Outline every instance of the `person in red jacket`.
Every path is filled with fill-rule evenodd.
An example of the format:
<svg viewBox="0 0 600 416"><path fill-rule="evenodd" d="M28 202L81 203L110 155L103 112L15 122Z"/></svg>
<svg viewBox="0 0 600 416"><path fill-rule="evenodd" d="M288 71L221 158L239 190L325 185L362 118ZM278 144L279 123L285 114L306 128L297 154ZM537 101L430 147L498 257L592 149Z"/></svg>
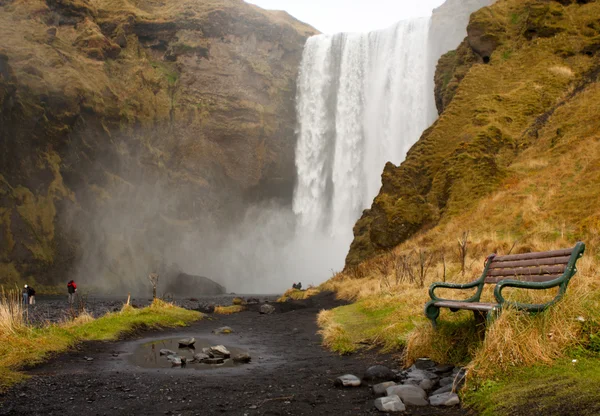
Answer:
<svg viewBox="0 0 600 416"><path fill-rule="evenodd" d="M69 304L73 304L75 300L77 290L77 286L75 282L72 280L70 280L67 285L69 297Z"/></svg>

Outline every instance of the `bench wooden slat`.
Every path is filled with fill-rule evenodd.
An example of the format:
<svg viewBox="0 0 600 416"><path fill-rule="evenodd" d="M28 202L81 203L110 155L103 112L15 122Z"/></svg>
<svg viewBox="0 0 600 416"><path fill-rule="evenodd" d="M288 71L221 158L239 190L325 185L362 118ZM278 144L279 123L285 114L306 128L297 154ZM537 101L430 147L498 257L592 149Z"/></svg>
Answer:
<svg viewBox="0 0 600 416"><path fill-rule="evenodd" d="M562 276L564 274L561 273L557 274L533 275L507 276L490 276L485 279L485 283L497 283L503 280L513 279L528 282L546 282L557 278Z"/></svg>
<svg viewBox="0 0 600 416"><path fill-rule="evenodd" d="M490 303L474 302L469 302L447 301L437 301L434 306L456 309L472 310L487 311L491 311L497 304Z"/></svg>
<svg viewBox="0 0 600 416"><path fill-rule="evenodd" d="M538 266L522 268L506 268L494 269L488 270L487 276L509 276L532 275L555 274L564 272L566 268L566 264L559 264L561 265L543 266Z"/></svg>
<svg viewBox="0 0 600 416"><path fill-rule="evenodd" d="M570 256L574 248L569 248L565 249L543 252L536 252L520 254L511 255L499 256L494 257L493 261L496 262L512 261L519 260L526 260L546 258Z"/></svg>
<svg viewBox="0 0 600 416"><path fill-rule="evenodd" d="M543 266L561 264L567 264L570 259L570 256L563 256L561 257L552 257L536 259L525 260L507 261L503 261L499 262L493 261L492 262L489 267L490 269L507 268L523 267L538 266Z"/></svg>

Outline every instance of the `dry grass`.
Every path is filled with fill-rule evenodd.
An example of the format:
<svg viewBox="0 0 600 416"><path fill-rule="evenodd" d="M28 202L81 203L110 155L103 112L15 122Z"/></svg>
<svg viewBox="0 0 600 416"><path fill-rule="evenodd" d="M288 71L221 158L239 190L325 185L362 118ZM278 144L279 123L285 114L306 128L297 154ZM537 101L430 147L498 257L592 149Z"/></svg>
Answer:
<svg viewBox="0 0 600 416"><path fill-rule="evenodd" d="M22 304L21 291L17 289L13 290L5 291L4 287L2 287L0 297L0 335L9 334L14 334L20 331L25 327L23 302Z"/></svg>
<svg viewBox="0 0 600 416"><path fill-rule="evenodd" d="M321 289L316 287L310 287L305 290L291 289L287 290L280 298L278 298L277 302L285 302L289 300L303 300L316 295L321 292Z"/></svg>
<svg viewBox="0 0 600 416"><path fill-rule="evenodd" d="M231 305L229 306L216 306L215 309L214 313L218 314L227 315L228 315L241 312L245 310L245 307L242 305Z"/></svg>

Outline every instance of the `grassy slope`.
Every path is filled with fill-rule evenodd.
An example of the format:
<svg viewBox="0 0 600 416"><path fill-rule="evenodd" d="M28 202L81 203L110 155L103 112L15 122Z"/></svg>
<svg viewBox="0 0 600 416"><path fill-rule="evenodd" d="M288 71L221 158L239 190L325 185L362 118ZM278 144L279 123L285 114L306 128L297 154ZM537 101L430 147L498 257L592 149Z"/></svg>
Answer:
<svg viewBox="0 0 600 416"><path fill-rule="evenodd" d="M142 309L136 309L125 306L120 312L110 313L98 319L94 319L88 316L81 317L71 322L49 325L39 328L21 326L12 331L0 331L0 389L4 389L14 383L22 380L25 376L19 369L40 363L53 354L60 353L83 341L115 340L125 333L142 328L151 328L183 326L201 317L200 313L183 309L161 301L157 301L150 306Z"/></svg>
<svg viewBox="0 0 600 416"><path fill-rule="evenodd" d="M589 364L597 367L598 352L593 340L598 338L600 309L600 285L597 278L600 267L600 153L600 86L598 82L598 57L582 53L596 42L594 20L600 13L600 3L563 7L555 2L503 0L485 12L507 30L489 65L472 65L434 128L413 148L405 166L384 172L384 187L374 205L381 201L389 219L405 209L394 202L396 188L423 178L406 173L418 165L437 166L431 192L412 207L426 212L437 198L435 182L446 174L452 178L443 211L430 211L435 222L378 257L368 259L329 280L322 288L338 290L338 296L360 302L320 315L324 342L341 352L353 351L364 341L403 351L405 365L420 356L469 365L472 378L466 400L488 414L529 414L524 404L529 401L549 414L559 414L570 392L579 391L573 409L586 412L586 404L597 399L581 366L568 365L572 356L584 350ZM578 265L579 272L571 282L566 299L546 313L533 318L509 311L488 330L484 341L474 328L471 313L442 311L440 333L434 334L423 314L429 283L442 280L465 283L479 276L485 255L527 252L572 246L578 239L587 242L587 252ZM558 36L527 39L524 31L532 6L546 5L555 12L543 24L562 28ZM466 270L461 272L456 240L469 230ZM418 276L419 252L431 261L422 284L408 273ZM513 293L516 298L549 299L554 293L533 294ZM548 381L550 376L560 380L555 393ZM365 303L372 306L368 314L363 311ZM540 394L541 387L555 396ZM493 299L490 291L485 292L485 299ZM575 320L583 315L586 325ZM400 198L411 197L402 191ZM356 324L357 317L367 320ZM494 165L495 172L485 170Z"/></svg>

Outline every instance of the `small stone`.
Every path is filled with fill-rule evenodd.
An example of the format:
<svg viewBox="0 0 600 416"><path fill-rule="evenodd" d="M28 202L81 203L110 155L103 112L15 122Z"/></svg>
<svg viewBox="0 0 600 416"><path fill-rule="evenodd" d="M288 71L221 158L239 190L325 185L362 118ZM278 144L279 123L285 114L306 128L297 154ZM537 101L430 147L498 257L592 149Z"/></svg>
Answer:
<svg viewBox="0 0 600 416"><path fill-rule="evenodd" d="M173 366L181 366L182 364L182 358L176 355L169 355L168 357L167 355L167 360L170 361Z"/></svg>
<svg viewBox="0 0 600 416"><path fill-rule="evenodd" d="M430 379L424 379L419 383L419 387L426 391L428 391L432 389L436 382Z"/></svg>
<svg viewBox="0 0 600 416"><path fill-rule="evenodd" d="M335 380L334 385L338 387L357 387L361 385L361 380L357 377L353 375L348 374L339 377Z"/></svg>
<svg viewBox="0 0 600 416"><path fill-rule="evenodd" d="M408 405L421 406L425 406L429 404L426 398L427 396L425 391L418 386L408 385L399 385L390 387L386 390L387 396L391 396L396 395L401 399L404 404Z"/></svg>
<svg viewBox="0 0 600 416"><path fill-rule="evenodd" d="M383 412L393 413L398 412L404 412L406 409L406 407L399 397L396 395L391 395L393 396L383 397L376 399L374 403L376 408L380 411Z"/></svg>
<svg viewBox="0 0 600 416"><path fill-rule="evenodd" d="M387 367L382 365L376 365L368 368L363 376L363 380L376 383L381 382L391 381L396 378L396 374L391 370Z"/></svg>
<svg viewBox="0 0 600 416"><path fill-rule="evenodd" d="M241 353L239 354L238 354L233 357L233 361L237 363L249 363L251 360L251 356L247 353Z"/></svg>
<svg viewBox="0 0 600 416"><path fill-rule="evenodd" d="M177 355L177 353L176 352L169 349L161 349L159 353L160 353L161 356L166 355L166 356L173 355Z"/></svg>
<svg viewBox="0 0 600 416"><path fill-rule="evenodd" d="M440 379L439 383L441 387L442 386L452 385L454 381L454 377L445 377L441 379Z"/></svg>
<svg viewBox="0 0 600 416"><path fill-rule="evenodd" d="M210 347L210 351L212 355L216 358L229 358L231 354L229 350L228 350L222 345L216 345L218 346L214 346Z"/></svg>
<svg viewBox="0 0 600 416"><path fill-rule="evenodd" d="M195 342L195 338L191 337L187 338L185 338L178 341L179 347L189 348L193 346Z"/></svg>
<svg viewBox="0 0 600 416"><path fill-rule="evenodd" d="M454 366L445 364L447 365L439 365L430 370L437 374L441 374L449 372L453 370L454 368Z"/></svg>
<svg viewBox="0 0 600 416"><path fill-rule="evenodd" d="M95 359L91 357L85 357L83 358L87 361L92 361Z"/></svg>
<svg viewBox="0 0 600 416"><path fill-rule="evenodd" d="M452 384L448 384L448 385L441 387L431 393L431 396L437 395L450 392L452 391Z"/></svg>
<svg viewBox="0 0 600 416"><path fill-rule="evenodd" d="M201 363L205 361L206 360L211 358L208 354L202 353L197 353L193 355L194 361Z"/></svg>
<svg viewBox="0 0 600 416"><path fill-rule="evenodd" d="M443 394L433 395L429 398L430 405L434 406L453 406L459 404L460 400L457 394L453 393L441 393Z"/></svg>
<svg viewBox="0 0 600 416"><path fill-rule="evenodd" d="M217 334L229 334L234 332L232 328L228 326L223 326L225 327L218 328L213 330L212 333Z"/></svg>
<svg viewBox="0 0 600 416"><path fill-rule="evenodd" d="M210 358L214 358L214 356L211 351L211 348L207 347L206 347L202 349L202 352L210 357Z"/></svg>
<svg viewBox="0 0 600 416"><path fill-rule="evenodd" d="M373 386L373 390L374 394L378 395L382 395L386 393L387 388L391 387L396 385L396 383L392 381L387 381L389 382L385 382L377 384Z"/></svg>
<svg viewBox="0 0 600 416"><path fill-rule="evenodd" d="M265 304L261 305L259 310L260 314L271 314L275 312L275 307L269 304Z"/></svg>
<svg viewBox="0 0 600 416"><path fill-rule="evenodd" d="M427 370L432 368L436 366L436 363L428 358L418 358L414 364L415 367L420 370Z"/></svg>
<svg viewBox="0 0 600 416"><path fill-rule="evenodd" d="M210 314L214 313L215 309L215 305L213 304L200 303L198 309L197 308L198 311L203 313Z"/></svg>

